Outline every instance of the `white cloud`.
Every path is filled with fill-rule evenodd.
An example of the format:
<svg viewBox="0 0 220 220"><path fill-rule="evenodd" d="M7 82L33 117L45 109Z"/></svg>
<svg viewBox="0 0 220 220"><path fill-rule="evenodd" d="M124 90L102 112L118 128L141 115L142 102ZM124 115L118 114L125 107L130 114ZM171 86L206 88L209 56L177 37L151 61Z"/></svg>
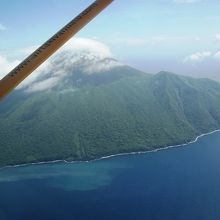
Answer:
<svg viewBox="0 0 220 220"><path fill-rule="evenodd" d="M85 73L90 74L103 72L111 70L111 69L116 67L123 66L123 64L115 60L111 59L107 60L103 60L88 64L89 65L85 66L84 71Z"/></svg>
<svg viewBox="0 0 220 220"><path fill-rule="evenodd" d="M21 54L29 55L36 50L39 46L35 45L37 46L32 46L25 48L20 49L18 52L23 53Z"/></svg>
<svg viewBox="0 0 220 220"><path fill-rule="evenodd" d="M216 52L213 56L214 58L219 59L220 59L220 51Z"/></svg>
<svg viewBox="0 0 220 220"><path fill-rule="evenodd" d="M0 79L2 78L15 67L19 64L19 61L18 60L10 61L5 57L0 55Z"/></svg>
<svg viewBox="0 0 220 220"><path fill-rule="evenodd" d="M220 42L220 33L219 33L215 35L215 40Z"/></svg>
<svg viewBox="0 0 220 220"><path fill-rule="evenodd" d="M68 74L73 74L75 70L79 69L86 74L90 74L97 73L110 70L112 68L123 65L120 63L112 59L107 59L113 57L111 52L109 48L104 44L98 41L90 39L80 38L73 38L66 44L47 61L37 70L22 83L18 88L24 88L30 92L42 91L50 89L62 82ZM22 50L24 52L32 52L36 47Z"/></svg>
<svg viewBox="0 0 220 220"><path fill-rule="evenodd" d="M197 52L186 57L183 61L184 62L199 62L204 61L208 59L220 59L220 51L214 52L208 51L204 51L206 52Z"/></svg>
<svg viewBox="0 0 220 220"><path fill-rule="evenodd" d="M212 53L210 51L207 51L203 52L197 52L188 56L184 59L184 62L189 62L187 61L196 62L201 61L212 56Z"/></svg>
<svg viewBox="0 0 220 220"><path fill-rule="evenodd" d="M28 91L34 92L47 90L55 86L56 86L59 81L59 77L51 77L53 78L46 79L42 81L36 82L38 83L33 83L31 87L29 87Z"/></svg>
<svg viewBox="0 0 220 220"><path fill-rule="evenodd" d="M6 27L4 25L0 24L0 31L2 31L6 30Z"/></svg>

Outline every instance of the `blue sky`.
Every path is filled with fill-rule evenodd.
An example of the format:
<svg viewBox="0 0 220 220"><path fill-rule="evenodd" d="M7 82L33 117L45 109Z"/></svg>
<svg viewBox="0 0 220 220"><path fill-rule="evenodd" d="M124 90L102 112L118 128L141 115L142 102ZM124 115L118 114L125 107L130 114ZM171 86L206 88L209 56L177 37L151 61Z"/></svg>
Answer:
<svg viewBox="0 0 220 220"><path fill-rule="evenodd" d="M201 76L206 76L220 80L218 74L220 66L220 1L216 0L115 0L112 5L80 32L76 37L90 38L98 40L109 46L115 57L121 61L134 66L145 71L154 73L162 70L166 70L186 75ZM35 1L31 0L1 0L0 11L0 69L1 67L1 62L14 63L21 59L25 58L26 54L21 52L26 49L42 43L73 18L93 1L89 0L39 0Z"/></svg>

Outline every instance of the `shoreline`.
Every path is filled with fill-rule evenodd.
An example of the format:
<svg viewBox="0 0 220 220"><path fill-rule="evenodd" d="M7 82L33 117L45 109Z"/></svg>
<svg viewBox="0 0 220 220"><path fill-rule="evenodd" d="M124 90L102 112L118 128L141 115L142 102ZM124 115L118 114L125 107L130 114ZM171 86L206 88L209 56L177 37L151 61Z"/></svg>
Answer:
<svg viewBox="0 0 220 220"><path fill-rule="evenodd" d="M112 154L114 155L105 156L95 159L87 161L74 161L58 160L42 162L29 163L25 164L15 165L10 165L2 167L0 167L0 171L1 170L9 168L16 168L29 166L36 165L42 165L60 163L65 163L69 164L78 163L86 163L98 161L108 159L119 156L133 155L140 154L155 153L159 151L166 150L174 148L182 147L188 145L195 143L201 138L215 133L220 132L220 129L219 129L206 133L202 134L198 136L193 140L189 142L177 145L172 145L165 147L161 147L157 149L153 150L132 152L126 153Z"/></svg>

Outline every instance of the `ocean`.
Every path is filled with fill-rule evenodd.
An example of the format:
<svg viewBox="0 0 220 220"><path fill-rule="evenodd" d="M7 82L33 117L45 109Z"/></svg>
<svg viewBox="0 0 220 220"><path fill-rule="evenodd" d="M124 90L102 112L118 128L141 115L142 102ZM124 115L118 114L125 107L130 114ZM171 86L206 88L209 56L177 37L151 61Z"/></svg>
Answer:
<svg viewBox="0 0 220 220"><path fill-rule="evenodd" d="M11 167L0 169L0 220L86 220L187 220L220 220L220 131L212 134L199 138L197 142L180 147L142 154L137 154L118 156L92 162L58 163L32 165L17 167Z"/></svg>

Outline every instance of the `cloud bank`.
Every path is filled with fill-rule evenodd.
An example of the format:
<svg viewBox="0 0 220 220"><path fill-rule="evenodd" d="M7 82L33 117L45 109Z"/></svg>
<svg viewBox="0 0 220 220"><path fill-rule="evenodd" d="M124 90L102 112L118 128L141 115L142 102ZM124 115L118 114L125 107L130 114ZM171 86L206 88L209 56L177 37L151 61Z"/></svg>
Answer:
<svg viewBox="0 0 220 220"><path fill-rule="evenodd" d="M74 74L74 71L80 71L88 75L95 73L99 73L107 71L111 69L123 65L115 60L110 58L114 58L108 46L98 41L90 39L84 38L73 38L58 51L47 61L26 79L17 89L24 89L29 92L34 92L47 90L53 88L64 80L68 74ZM1 72L5 74L10 69L20 62L17 61L9 62L6 58L0 57L0 68ZM36 48L36 46L19 50L26 54L33 52Z"/></svg>
<svg viewBox="0 0 220 220"><path fill-rule="evenodd" d="M215 52L209 51L206 51L202 52L197 52L186 57L183 61L184 63L191 62L199 62L204 61L208 59L219 59L220 61L220 51Z"/></svg>

